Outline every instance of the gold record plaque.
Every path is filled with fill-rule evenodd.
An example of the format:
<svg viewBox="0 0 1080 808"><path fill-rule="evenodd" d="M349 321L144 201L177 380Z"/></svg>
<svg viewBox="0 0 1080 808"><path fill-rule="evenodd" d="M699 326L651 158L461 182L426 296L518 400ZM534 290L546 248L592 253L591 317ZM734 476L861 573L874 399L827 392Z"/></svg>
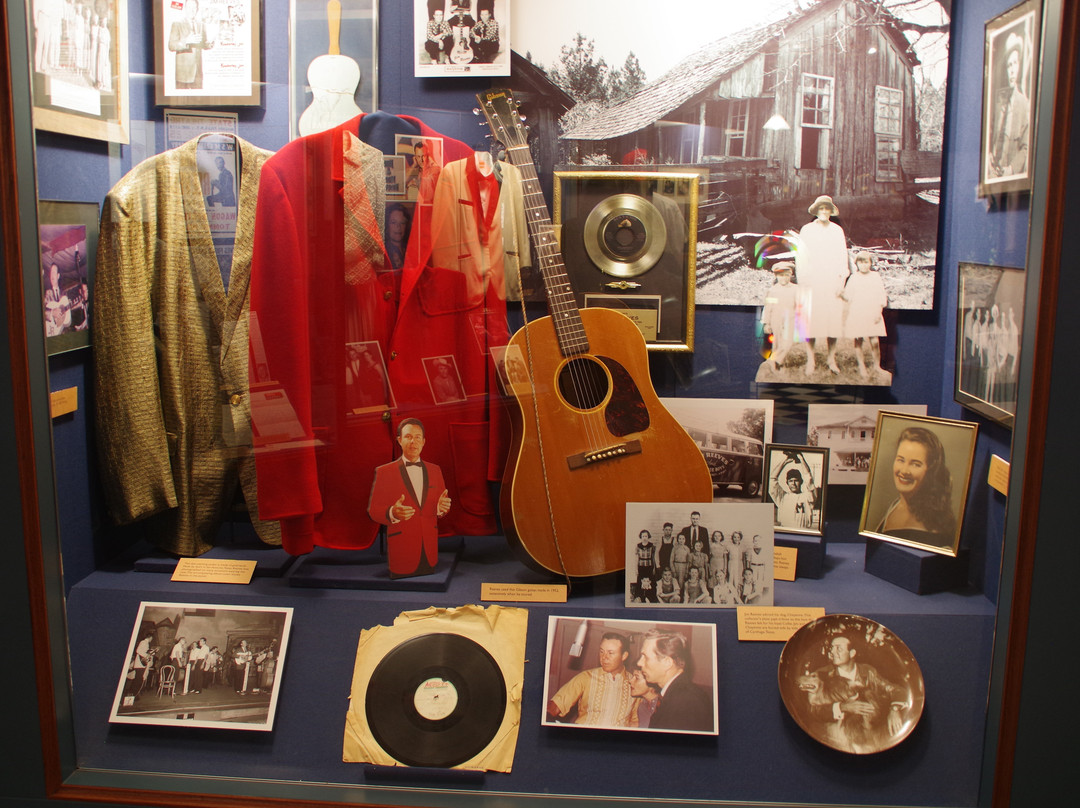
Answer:
<svg viewBox="0 0 1080 808"><path fill-rule="evenodd" d="M784 646L778 669L778 683L784 705L795 722L814 739L834 749L851 754L871 754L891 748L903 741L915 728L923 711L925 700L924 682L921 671L911 651L894 633L872 619L848 614L833 614L811 621L797 631Z"/></svg>
<svg viewBox="0 0 1080 808"><path fill-rule="evenodd" d="M663 218L655 206L649 201L635 194L622 193L611 195L596 205L586 219L584 237L586 251L596 266L606 273L621 278L633 278L646 272L655 266L665 249L667 234Z"/></svg>
<svg viewBox="0 0 1080 808"><path fill-rule="evenodd" d="M579 307L599 306L621 311L634 321L650 350L692 351L699 174L650 171L555 171L554 213L567 273Z"/></svg>

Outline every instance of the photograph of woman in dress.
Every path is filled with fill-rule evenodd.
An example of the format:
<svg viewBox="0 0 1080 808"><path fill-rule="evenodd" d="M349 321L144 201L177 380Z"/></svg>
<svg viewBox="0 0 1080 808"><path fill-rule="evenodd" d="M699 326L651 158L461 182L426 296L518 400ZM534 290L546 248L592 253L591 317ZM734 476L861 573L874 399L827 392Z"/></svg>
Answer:
<svg viewBox="0 0 1080 808"><path fill-rule="evenodd" d="M860 527L862 534L949 555L956 555L964 504L968 486L977 425L965 422L913 417L883 412L879 416L877 436L872 454L871 467Z"/></svg>

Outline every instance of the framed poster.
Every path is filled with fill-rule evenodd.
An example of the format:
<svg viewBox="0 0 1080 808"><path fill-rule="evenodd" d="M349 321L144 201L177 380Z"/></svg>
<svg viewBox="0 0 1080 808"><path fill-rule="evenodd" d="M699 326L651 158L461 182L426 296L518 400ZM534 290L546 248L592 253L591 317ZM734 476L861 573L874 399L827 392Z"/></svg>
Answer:
<svg viewBox="0 0 1080 808"><path fill-rule="evenodd" d="M42 298L47 354L52 355L90 345L90 322L91 296L99 230L99 207L97 203L51 201L41 200L39 204L39 254L42 284Z"/></svg>
<svg viewBox="0 0 1080 808"><path fill-rule="evenodd" d="M378 108L378 3L372 0L290 0L290 74L289 78L290 138L325 130L348 120L361 112L372 112ZM336 9L337 25L333 22Z"/></svg>
<svg viewBox="0 0 1080 808"><path fill-rule="evenodd" d="M649 350L692 351L693 338L697 211L699 175L695 173L572 171L555 173L553 222L562 247L568 277L580 306L600 306L616 309L630 317L642 332Z"/></svg>
<svg viewBox="0 0 1080 808"><path fill-rule="evenodd" d="M869 474L859 526L861 535L950 556L957 556L962 522L971 475L978 425L974 423L940 418L914 416L882 411L879 415Z"/></svg>
<svg viewBox="0 0 1080 808"><path fill-rule="evenodd" d="M959 287L956 348L955 400L972 410L1011 429L1016 411L1018 370L1022 335L1025 274L1022 269L999 267L962 262L959 266Z"/></svg>
<svg viewBox="0 0 1080 808"><path fill-rule="evenodd" d="M135 620L109 717L109 722L179 727L272 731L293 612L291 607L278 608L185 603L142 602Z"/></svg>
<svg viewBox="0 0 1080 808"><path fill-rule="evenodd" d="M775 529L779 532L818 535L823 535L830 452L829 448L778 444L768 444L765 451L766 481L764 499L773 506Z"/></svg>
<svg viewBox="0 0 1080 808"><path fill-rule="evenodd" d="M598 729L718 735L717 707L718 703L716 626L711 623L684 623L576 617L549 616L543 725Z"/></svg>
<svg viewBox="0 0 1080 808"><path fill-rule="evenodd" d="M414 76L419 77L447 77L510 76L511 0L413 0L414 14Z"/></svg>
<svg viewBox="0 0 1080 808"><path fill-rule="evenodd" d="M986 24L983 104L979 194L983 196L1006 192L1031 190L1031 151L1034 144L1034 108L1038 74L1038 55L1041 1L1025 0Z"/></svg>
<svg viewBox="0 0 1080 808"><path fill-rule="evenodd" d="M155 103L160 106L258 106L261 101L261 0L154 0Z"/></svg>
<svg viewBox="0 0 1080 808"><path fill-rule="evenodd" d="M60 0L30 0L29 6L33 21L30 44L34 126L40 129L124 144L129 142L128 28L127 3L120 0L91 0L77 5L65 4Z"/></svg>

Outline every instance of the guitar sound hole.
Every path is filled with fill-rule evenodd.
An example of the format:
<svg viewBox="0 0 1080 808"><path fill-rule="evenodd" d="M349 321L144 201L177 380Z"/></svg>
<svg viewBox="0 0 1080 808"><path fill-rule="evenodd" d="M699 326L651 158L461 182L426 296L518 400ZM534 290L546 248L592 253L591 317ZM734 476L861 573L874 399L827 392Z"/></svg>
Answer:
<svg viewBox="0 0 1080 808"><path fill-rule="evenodd" d="M598 407L606 398L609 386L608 377L601 364L590 358L576 358L569 361L561 370L558 380L559 390L564 400L573 408L587 410Z"/></svg>

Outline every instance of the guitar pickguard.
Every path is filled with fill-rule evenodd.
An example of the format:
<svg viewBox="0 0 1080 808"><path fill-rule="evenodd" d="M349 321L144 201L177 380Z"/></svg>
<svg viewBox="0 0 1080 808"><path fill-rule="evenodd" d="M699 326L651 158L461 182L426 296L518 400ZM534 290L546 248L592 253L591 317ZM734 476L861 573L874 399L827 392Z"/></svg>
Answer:
<svg viewBox="0 0 1080 808"><path fill-rule="evenodd" d="M604 414L607 427L614 436L621 437L628 434L648 430L650 423L650 417L648 409L633 379L627 370L617 361L608 357L597 357L608 369L612 378L612 392Z"/></svg>

